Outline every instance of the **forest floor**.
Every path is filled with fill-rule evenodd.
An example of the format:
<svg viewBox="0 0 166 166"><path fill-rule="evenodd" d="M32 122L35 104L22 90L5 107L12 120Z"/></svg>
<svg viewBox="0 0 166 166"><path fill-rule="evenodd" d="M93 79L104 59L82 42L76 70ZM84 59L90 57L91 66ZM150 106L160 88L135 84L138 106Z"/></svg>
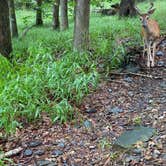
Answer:
<svg viewBox="0 0 166 166"><path fill-rule="evenodd" d="M52 125L49 117L45 114L42 115L42 120L26 126L22 130L17 130L16 135L6 141L8 142L0 140L2 150L7 151L21 147L22 151L11 158L18 166L51 166L55 165L72 166L89 166L93 165L100 166L105 166L109 165L118 166L122 165L139 166L150 166L154 165L159 166L166 165L166 50L161 50L165 54L156 62L157 66L151 69L132 69L134 73L127 69L120 73L112 73L107 79L103 79L96 91L85 97L82 103L79 107L79 113L76 118L75 122L63 125L57 124ZM116 148L114 146L115 140L124 132L132 129L136 125L147 126L156 129L156 133L146 141L138 141L136 145L126 149ZM159 44L166 48L166 39Z"/></svg>

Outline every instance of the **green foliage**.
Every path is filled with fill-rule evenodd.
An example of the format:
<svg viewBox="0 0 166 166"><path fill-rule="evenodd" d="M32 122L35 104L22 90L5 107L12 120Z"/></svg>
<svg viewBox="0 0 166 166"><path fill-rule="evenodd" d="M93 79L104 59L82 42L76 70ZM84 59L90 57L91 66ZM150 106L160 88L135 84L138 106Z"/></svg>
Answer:
<svg viewBox="0 0 166 166"><path fill-rule="evenodd" d="M142 124L142 120L140 116L138 116L134 118L133 121L135 125L140 126Z"/></svg>
<svg viewBox="0 0 166 166"><path fill-rule="evenodd" d="M99 145L102 151L103 150L107 148L108 148L108 149L112 147L110 146L112 146L110 142L107 138L103 138L102 140L101 138Z"/></svg>
<svg viewBox="0 0 166 166"><path fill-rule="evenodd" d="M56 57L59 49L61 52L62 43L59 41L62 40L64 46L64 39L58 39L53 41L52 36L50 36L51 41L50 41L50 45L46 45L47 38L42 42L40 36L37 40L35 45L32 44L25 52L13 52L18 56L13 58L14 67L15 71L9 72L10 78L3 85L1 92L0 99L0 128L4 128L8 133L15 131L16 127L20 125L22 121L30 121L40 117L41 111L47 111L50 115L53 121L60 120L60 122L64 122L73 117L73 109L71 103L79 103L82 97L89 92L89 87L95 87L97 82L98 76L96 71L95 64L91 62L87 53L81 54L73 52L68 52L66 51L62 52L61 58ZM7 64L5 58L1 58L2 69L2 73L7 72L5 66ZM51 42L57 42L57 47L56 53L51 55L53 50L51 44L55 45ZM19 45L18 40L15 46L18 47ZM24 53L29 56L22 57ZM12 69L9 67L8 72ZM21 47L20 51L24 51ZM68 45L68 41L66 44Z"/></svg>

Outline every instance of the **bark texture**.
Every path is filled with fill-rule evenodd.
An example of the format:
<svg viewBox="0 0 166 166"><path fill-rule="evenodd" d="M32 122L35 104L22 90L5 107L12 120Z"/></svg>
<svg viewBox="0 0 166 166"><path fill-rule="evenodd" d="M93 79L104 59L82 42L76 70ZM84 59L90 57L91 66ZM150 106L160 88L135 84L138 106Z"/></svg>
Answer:
<svg viewBox="0 0 166 166"><path fill-rule="evenodd" d="M36 13L36 25L43 25L42 12L42 7L41 9L42 4L42 0L36 0L37 4Z"/></svg>
<svg viewBox="0 0 166 166"><path fill-rule="evenodd" d="M60 13L61 19L61 21L60 26L61 24L60 28L61 26L61 30L65 30L68 29L68 25L69 27L68 22L68 0L60 0L60 9L61 15Z"/></svg>
<svg viewBox="0 0 166 166"><path fill-rule="evenodd" d="M11 53L12 49L11 34L10 30L9 13L8 0L0 0L0 53L5 56L9 58L9 54Z"/></svg>
<svg viewBox="0 0 166 166"><path fill-rule="evenodd" d="M53 29L55 30L59 29L60 25L59 16L59 10L60 0L55 0L55 3L53 5Z"/></svg>
<svg viewBox="0 0 166 166"><path fill-rule="evenodd" d="M90 0L76 0L75 13L75 17L74 34L74 49L80 51L86 50L88 48L89 44L89 23L90 7Z"/></svg>
<svg viewBox="0 0 166 166"><path fill-rule="evenodd" d="M10 21L11 31L12 37L18 37L18 31L16 17L15 11L15 7L14 0L9 0L9 9L10 13L9 11L10 15Z"/></svg>
<svg viewBox="0 0 166 166"><path fill-rule="evenodd" d="M131 16L131 17L136 15L136 11L134 7L135 5L135 0L121 0L120 6L119 15L123 17L124 16Z"/></svg>

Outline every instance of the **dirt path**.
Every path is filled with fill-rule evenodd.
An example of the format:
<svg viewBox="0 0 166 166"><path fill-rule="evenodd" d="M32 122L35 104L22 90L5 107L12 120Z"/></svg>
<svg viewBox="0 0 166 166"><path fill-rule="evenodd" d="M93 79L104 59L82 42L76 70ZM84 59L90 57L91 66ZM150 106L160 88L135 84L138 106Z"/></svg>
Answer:
<svg viewBox="0 0 166 166"><path fill-rule="evenodd" d="M139 166L150 166L154 165L159 166L166 165L166 66L161 67L157 67L151 70L139 71L140 74L162 77L161 79L151 78L134 75L110 75L109 80L103 81L95 92L87 96L80 107L80 113L73 124L60 125L56 124L52 126L49 118L43 114L43 120L35 124L26 127L20 131L16 131L16 137L1 144L3 150L7 151L21 146L25 149L19 154L12 158L17 165L22 166L46 166L60 165L67 166L90 166L94 165L99 166L109 165L118 166L122 165ZM114 148L113 144L117 137L123 132L135 125L149 126L155 128L157 132L150 140L144 143L140 142L131 149L123 150ZM166 54L160 61L166 65Z"/></svg>

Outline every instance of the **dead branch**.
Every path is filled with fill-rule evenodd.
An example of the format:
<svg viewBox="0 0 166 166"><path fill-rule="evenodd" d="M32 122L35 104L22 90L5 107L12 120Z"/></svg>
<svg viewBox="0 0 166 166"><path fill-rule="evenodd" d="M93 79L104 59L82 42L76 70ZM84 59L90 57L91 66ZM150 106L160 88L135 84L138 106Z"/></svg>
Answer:
<svg viewBox="0 0 166 166"><path fill-rule="evenodd" d="M106 166L110 165L110 155L108 155L104 164L104 166Z"/></svg>
<svg viewBox="0 0 166 166"><path fill-rule="evenodd" d="M26 35L29 30L36 26L36 24L34 24L30 26L25 29L19 39L21 39Z"/></svg>
<svg viewBox="0 0 166 166"><path fill-rule="evenodd" d="M22 151L24 149L21 147L17 147L19 148L14 149L0 155L0 159L2 159L6 157L10 157L14 155L16 155Z"/></svg>
<svg viewBox="0 0 166 166"><path fill-rule="evenodd" d="M147 74L134 73L130 72L126 73L120 73L112 72L109 74L116 75L131 75L136 76L149 78L154 79L164 79L164 78L160 76L158 77L159 76L146 75Z"/></svg>

